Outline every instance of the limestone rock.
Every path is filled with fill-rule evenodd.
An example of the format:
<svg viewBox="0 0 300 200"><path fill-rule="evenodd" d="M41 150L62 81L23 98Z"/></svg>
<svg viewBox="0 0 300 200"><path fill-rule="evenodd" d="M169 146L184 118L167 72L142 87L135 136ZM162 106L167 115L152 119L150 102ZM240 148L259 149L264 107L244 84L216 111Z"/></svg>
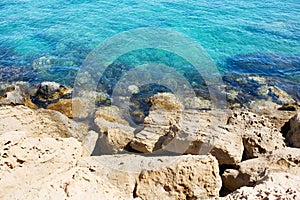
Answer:
<svg viewBox="0 0 300 200"><path fill-rule="evenodd" d="M249 111L237 110L232 115L228 120L228 124L227 127L229 131L237 135L241 135L243 139L244 148L245 148L244 154L245 158L251 158L258 157L259 155L267 153L277 149L285 147L284 139L282 135L275 125L269 121L266 117L258 115Z"/></svg>
<svg viewBox="0 0 300 200"><path fill-rule="evenodd" d="M207 109L207 110L212 108L212 104L211 101L203 99L199 97L192 97L194 98L189 98L185 99L184 104L185 108L190 109Z"/></svg>
<svg viewBox="0 0 300 200"><path fill-rule="evenodd" d="M75 137L81 140L87 133L88 127L81 123L77 123L69 119L65 116L58 112L50 110L43 109L33 110L24 106L17 106L13 107L11 106L7 106L0 109L0 134L10 131L24 131L28 133L33 136L41 136L64 137Z"/></svg>
<svg viewBox="0 0 300 200"><path fill-rule="evenodd" d="M212 156L193 156L189 155L179 156L153 156L155 157L129 154L124 154L120 155L105 155L93 157L87 157L82 159L78 162L78 166L85 168L89 168L96 175L106 180L107 179L110 184L119 189L126 199L134 197L142 199L188 199L189 197L197 199L217 197L221 186L221 181L219 173L217 160Z"/></svg>
<svg viewBox="0 0 300 200"><path fill-rule="evenodd" d="M23 105L27 106L31 108L37 108L37 106L32 103L29 93L30 87L29 83L23 82L14 82L16 83L6 84L1 84L0 89L0 105Z"/></svg>
<svg viewBox="0 0 300 200"><path fill-rule="evenodd" d="M272 173L266 176L253 187L243 187L221 199L227 200L242 199L295 199L293 200L299 199L300 195L300 189L299 185L300 179L300 173L298 169L298 172L292 173L283 173L285 172Z"/></svg>
<svg viewBox="0 0 300 200"><path fill-rule="evenodd" d="M132 141L134 137L134 132L135 128L131 127L129 122L126 119L126 114L121 109L116 106L104 106L98 108L95 114L94 122L96 126L101 134L98 140L99 146L101 148L99 153L115 153L124 149L128 144L128 143Z"/></svg>
<svg viewBox="0 0 300 200"><path fill-rule="evenodd" d="M290 119L289 123L290 125L290 129L287 134L286 137L286 139L288 143L290 146L300 148L300 113L299 113L294 116L294 117Z"/></svg>
<svg viewBox="0 0 300 200"><path fill-rule="evenodd" d="M158 93L148 99L150 100L148 100L151 105L151 110L155 110L162 109L170 111L173 110L171 111L179 110L183 110L183 105L176 99L175 95L174 95L170 93Z"/></svg>
<svg viewBox="0 0 300 200"><path fill-rule="evenodd" d="M216 160L213 156L182 156L171 165L170 165L157 170L144 171L139 175L137 183L136 182L135 196L139 197L142 199L192 199L209 198L218 197L221 186L221 181L218 173L218 164Z"/></svg>
<svg viewBox="0 0 300 200"><path fill-rule="evenodd" d="M152 152L161 148L164 141L173 139L178 129L178 121L181 114L175 111L167 112L156 110L154 111L150 111L150 114L145 118L144 123L144 127L142 131L138 132L135 136L134 140L130 143L131 147L136 150L144 153L148 153Z"/></svg>
<svg viewBox="0 0 300 200"><path fill-rule="evenodd" d="M133 149L145 153L150 153L161 149L165 151L182 154L191 154L198 155L210 153L216 157L220 164L236 164L242 160L243 148L242 138L238 135L232 133L223 128L226 124L227 114L222 111L219 112L190 110L181 111L174 111L152 110L145 119L144 125L144 129L136 134L134 140L130 144Z"/></svg>
<svg viewBox="0 0 300 200"><path fill-rule="evenodd" d="M55 110L65 115L70 118L74 117L73 116L72 111L72 99L62 99L57 102L51 104L47 106L47 109Z"/></svg>
<svg viewBox="0 0 300 200"><path fill-rule="evenodd" d="M82 150L80 142L73 138L46 138L30 137L26 132L9 132L0 135L1 139L0 149L1 153L0 170L0 182L2 187L0 189L0 199L80 199L85 198L96 199L124 199L125 194L121 194L117 188L111 184L109 180L104 177L100 177L94 174L89 168L77 166L77 162L81 159Z"/></svg>
<svg viewBox="0 0 300 200"><path fill-rule="evenodd" d="M243 186L254 186L258 182L270 173L275 172L288 172L293 171L294 168L300 167L300 162L299 158L300 154L300 149L290 148L285 148L274 151L270 155L265 155L261 157L248 160L242 162L237 165L237 169L226 169L222 175L223 186L229 191L233 191Z"/></svg>
<svg viewBox="0 0 300 200"><path fill-rule="evenodd" d="M270 122L274 124L277 129L280 130L284 127L285 123L288 122L289 119L296 114L298 109L300 109L300 107L298 107L297 103L289 104L285 104L281 106L277 104L270 101L269 101L259 100L261 101L256 101L251 103L250 106L250 110L256 114L261 115L267 118Z"/></svg>
<svg viewBox="0 0 300 200"><path fill-rule="evenodd" d="M91 114L88 109L86 110L87 107L92 106L87 103L90 103L84 100L86 99L74 98L72 99L61 99L58 101L47 106L47 109L56 110L70 118L82 118L80 119L86 118Z"/></svg>

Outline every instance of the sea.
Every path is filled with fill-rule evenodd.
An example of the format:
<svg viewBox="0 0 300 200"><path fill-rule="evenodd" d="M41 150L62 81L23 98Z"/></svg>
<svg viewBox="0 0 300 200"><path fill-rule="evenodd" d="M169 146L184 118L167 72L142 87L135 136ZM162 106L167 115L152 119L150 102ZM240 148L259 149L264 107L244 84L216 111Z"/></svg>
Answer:
<svg viewBox="0 0 300 200"><path fill-rule="evenodd" d="M283 88L293 88L293 90L288 90L295 99L300 98L300 0L294 0L200 0L104 0L1 0L0 5L0 82L28 81L34 84L44 81L54 81L70 86L74 84L78 71L82 67L85 60L106 41L124 33L136 30L167 30L186 37L198 44L214 63L221 75L235 74L235 76L245 76L256 75L268 77L272 77L276 86ZM196 85L201 83L195 80L193 73L198 73L197 70L191 70L194 64L174 52L167 52L154 46L153 48L139 49L119 55L110 65L117 70L110 70L110 78L116 77L120 78L123 72L146 63L161 63L174 69L185 76L187 80ZM182 45L181 50L190 52L190 45ZM145 40L151 38L146 32ZM112 85L116 84L118 80L112 80ZM134 36L130 42L134 43ZM108 49L99 49L103 52ZM175 42L180 45L180 40ZM160 37L155 37L158 41Z"/></svg>

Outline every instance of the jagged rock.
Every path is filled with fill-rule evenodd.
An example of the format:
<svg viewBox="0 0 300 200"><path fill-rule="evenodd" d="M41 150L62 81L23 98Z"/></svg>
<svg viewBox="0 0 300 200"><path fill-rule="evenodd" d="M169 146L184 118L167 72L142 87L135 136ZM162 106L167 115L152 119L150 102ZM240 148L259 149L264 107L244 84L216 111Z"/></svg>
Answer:
<svg viewBox="0 0 300 200"><path fill-rule="evenodd" d="M97 140L98 140L99 134L96 132L92 130L90 131L89 131L87 135L84 138L82 142L83 149L84 151L84 155L91 156L89 155L93 155L92 154L95 149Z"/></svg>
<svg viewBox="0 0 300 200"><path fill-rule="evenodd" d="M158 93L151 97L148 100L151 105L151 110L156 110L161 109L169 111L183 110L184 107L183 107L182 103L178 101L174 95L170 93Z"/></svg>
<svg viewBox="0 0 300 200"><path fill-rule="evenodd" d="M199 97L192 97L194 98L189 98L185 99L184 103L184 107L188 109L210 109L212 108L212 104L210 100L206 100Z"/></svg>
<svg viewBox="0 0 300 200"><path fill-rule="evenodd" d="M0 167L0 184L1 182L0 195L1 199L80 199L84 198L111 199L124 199L125 194L121 194L119 190L111 184L109 180L104 177L100 177L94 174L89 168L77 166L77 162L81 159L82 152L81 143L73 138L64 138L30 137L29 133L21 132L7 132L4 134L0 135L1 140L0 147L1 154Z"/></svg>
<svg viewBox="0 0 300 200"><path fill-rule="evenodd" d="M101 135L99 137L98 141L100 149L99 148L99 153L115 153L124 149L128 144L128 143L132 141L134 137L134 132L135 128L131 127L129 122L126 119L126 114L121 109L116 106L102 106L104 107L99 107L95 113L94 121L95 125L98 129Z"/></svg>
<svg viewBox="0 0 300 200"><path fill-rule="evenodd" d="M288 172L292 170L296 167L300 167L300 150L291 148L280 149L272 152L272 154L266 155L261 157L248 160L242 162L237 165L237 169L226 169L222 175L223 186L229 191L233 191L243 186L254 186L257 182L261 180L270 173L279 171L284 172Z"/></svg>
<svg viewBox="0 0 300 200"><path fill-rule="evenodd" d="M271 152L274 150L285 147L284 139L282 135L275 125L269 121L266 117L262 116L258 116L257 114L247 111L234 111L233 115L228 119L228 123L227 127L229 131L237 135L241 135L243 139L244 149L245 147L244 155L245 159L253 158L266 153Z"/></svg>
<svg viewBox="0 0 300 200"><path fill-rule="evenodd" d="M144 120L144 126L143 130L136 134L134 140L130 144L132 148L138 151L145 153L149 153L154 151L160 149L163 142L169 139L171 140L176 135L178 128L180 113L173 111L166 112L164 111L157 110L155 111L150 111L149 115Z"/></svg>
<svg viewBox="0 0 300 200"><path fill-rule="evenodd" d="M287 132L286 139L289 145L293 147L297 147L300 148L300 113L297 114L289 120L290 130Z"/></svg>
<svg viewBox="0 0 300 200"><path fill-rule="evenodd" d="M289 119L296 114L297 110L299 109L296 103L290 104L285 104L281 106L277 104L270 101L267 101L262 100L258 101L255 101L250 104L250 108L251 112L253 112L259 115L261 115L267 118L272 123L273 123L278 130L281 130Z"/></svg>
<svg viewBox="0 0 300 200"><path fill-rule="evenodd" d="M41 82L37 87L36 93L34 94L34 98L35 98L38 104L43 104L48 105L48 104L58 100L63 97L71 96L72 90L72 89L68 87L55 82Z"/></svg>
<svg viewBox="0 0 300 200"><path fill-rule="evenodd" d="M149 116L146 117L144 123L144 129L135 135L135 139L130 144L133 149L145 153L150 153L161 149L166 151L183 154L191 154L198 155L210 153L216 157L220 164L235 164L241 161L243 152L243 147L242 138L238 135L230 132L223 128L226 124L227 114L222 112L218 113L218 112L187 110L182 112L178 111L173 112L169 111L156 110L150 112Z"/></svg>
<svg viewBox="0 0 300 200"><path fill-rule="evenodd" d="M47 106L47 109L55 110L65 115L70 118L74 117L73 116L72 111L72 99L62 99L57 102L51 104Z"/></svg>
<svg viewBox="0 0 300 200"><path fill-rule="evenodd" d="M143 171L139 176L136 184L135 195L143 199L192 199L209 198L218 197L221 186L221 181L219 175L218 164L216 160L213 156L182 156L172 164L157 170Z"/></svg>
<svg viewBox="0 0 300 200"><path fill-rule="evenodd" d="M30 95L29 93L30 87L29 83L25 82L14 82L16 83L6 84L1 84L0 89L0 105L24 105L31 108L37 108L37 106L31 102Z"/></svg>
<svg viewBox="0 0 300 200"><path fill-rule="evenodd" d="M41 136L64 137L75 137L81 140L87 133L88 127L82 123L77 123L67 118L67 117L56 111L41 109L33 110L24 106L17 106L13 107L11 106L1 107L0 114L0 134L10 131L24 131L28 133L33 136Z"/></svg>
<svg viewBox="0 0 300 200"><path fill-rule="evenodd" d="M225 200L244 199L289 199L294 200L299 199L300 195L300 189L299 185L300 179L300 173L299 169L292 173L281 173L283 172L273 173L269 174L266 176L253 187L243 187L221 199Z"/></svg>

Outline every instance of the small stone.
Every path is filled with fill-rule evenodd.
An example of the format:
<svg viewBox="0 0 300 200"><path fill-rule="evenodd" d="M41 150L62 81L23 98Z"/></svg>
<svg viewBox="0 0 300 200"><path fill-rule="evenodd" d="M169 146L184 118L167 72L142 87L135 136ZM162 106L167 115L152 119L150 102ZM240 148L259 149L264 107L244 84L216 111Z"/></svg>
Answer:
<svg viewBox="0 0 300 200"><path fill-rule="evenodd" d="M138 86L134 85L130 85L129 87L128 85L128 89L131 94L135 94L139 93L139 89Z"/></svg>

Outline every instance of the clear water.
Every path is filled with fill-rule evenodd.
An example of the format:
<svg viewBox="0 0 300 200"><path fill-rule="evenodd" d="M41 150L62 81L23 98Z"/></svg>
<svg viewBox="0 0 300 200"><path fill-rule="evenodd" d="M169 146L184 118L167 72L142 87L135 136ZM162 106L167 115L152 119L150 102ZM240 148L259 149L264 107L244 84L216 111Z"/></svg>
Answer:
<svg viewBox="0 0 300 200"><path fill-rule="evenodd" d="M300 75L300 0L221 0L213 0L209 1L199 0L130 0L124 1L116 0L112 1L94 0L1 0L0 5L0 66L24 66L30 68L35 65L39 67L44 63L36 64L36 60L42 57L53 58L49 64L54 66L47 71L48 77L42 77L63 82L66 75L61 75L63 71L72 71L72 73L67 75L71 77L76 75L72 70L80 66L82 61L88 53L104 40L121 32L141 27L153 27L166 28L183 33L199 42L217 64L221 72L225 72L233 68L238 71L242 64L232 64L232 60L237 61L242 60L242 63L253 62L252 67L262 62L273 63L262 71L268 74L283 74L287 77L296 77L294 82L298 83Z"/></svg>

